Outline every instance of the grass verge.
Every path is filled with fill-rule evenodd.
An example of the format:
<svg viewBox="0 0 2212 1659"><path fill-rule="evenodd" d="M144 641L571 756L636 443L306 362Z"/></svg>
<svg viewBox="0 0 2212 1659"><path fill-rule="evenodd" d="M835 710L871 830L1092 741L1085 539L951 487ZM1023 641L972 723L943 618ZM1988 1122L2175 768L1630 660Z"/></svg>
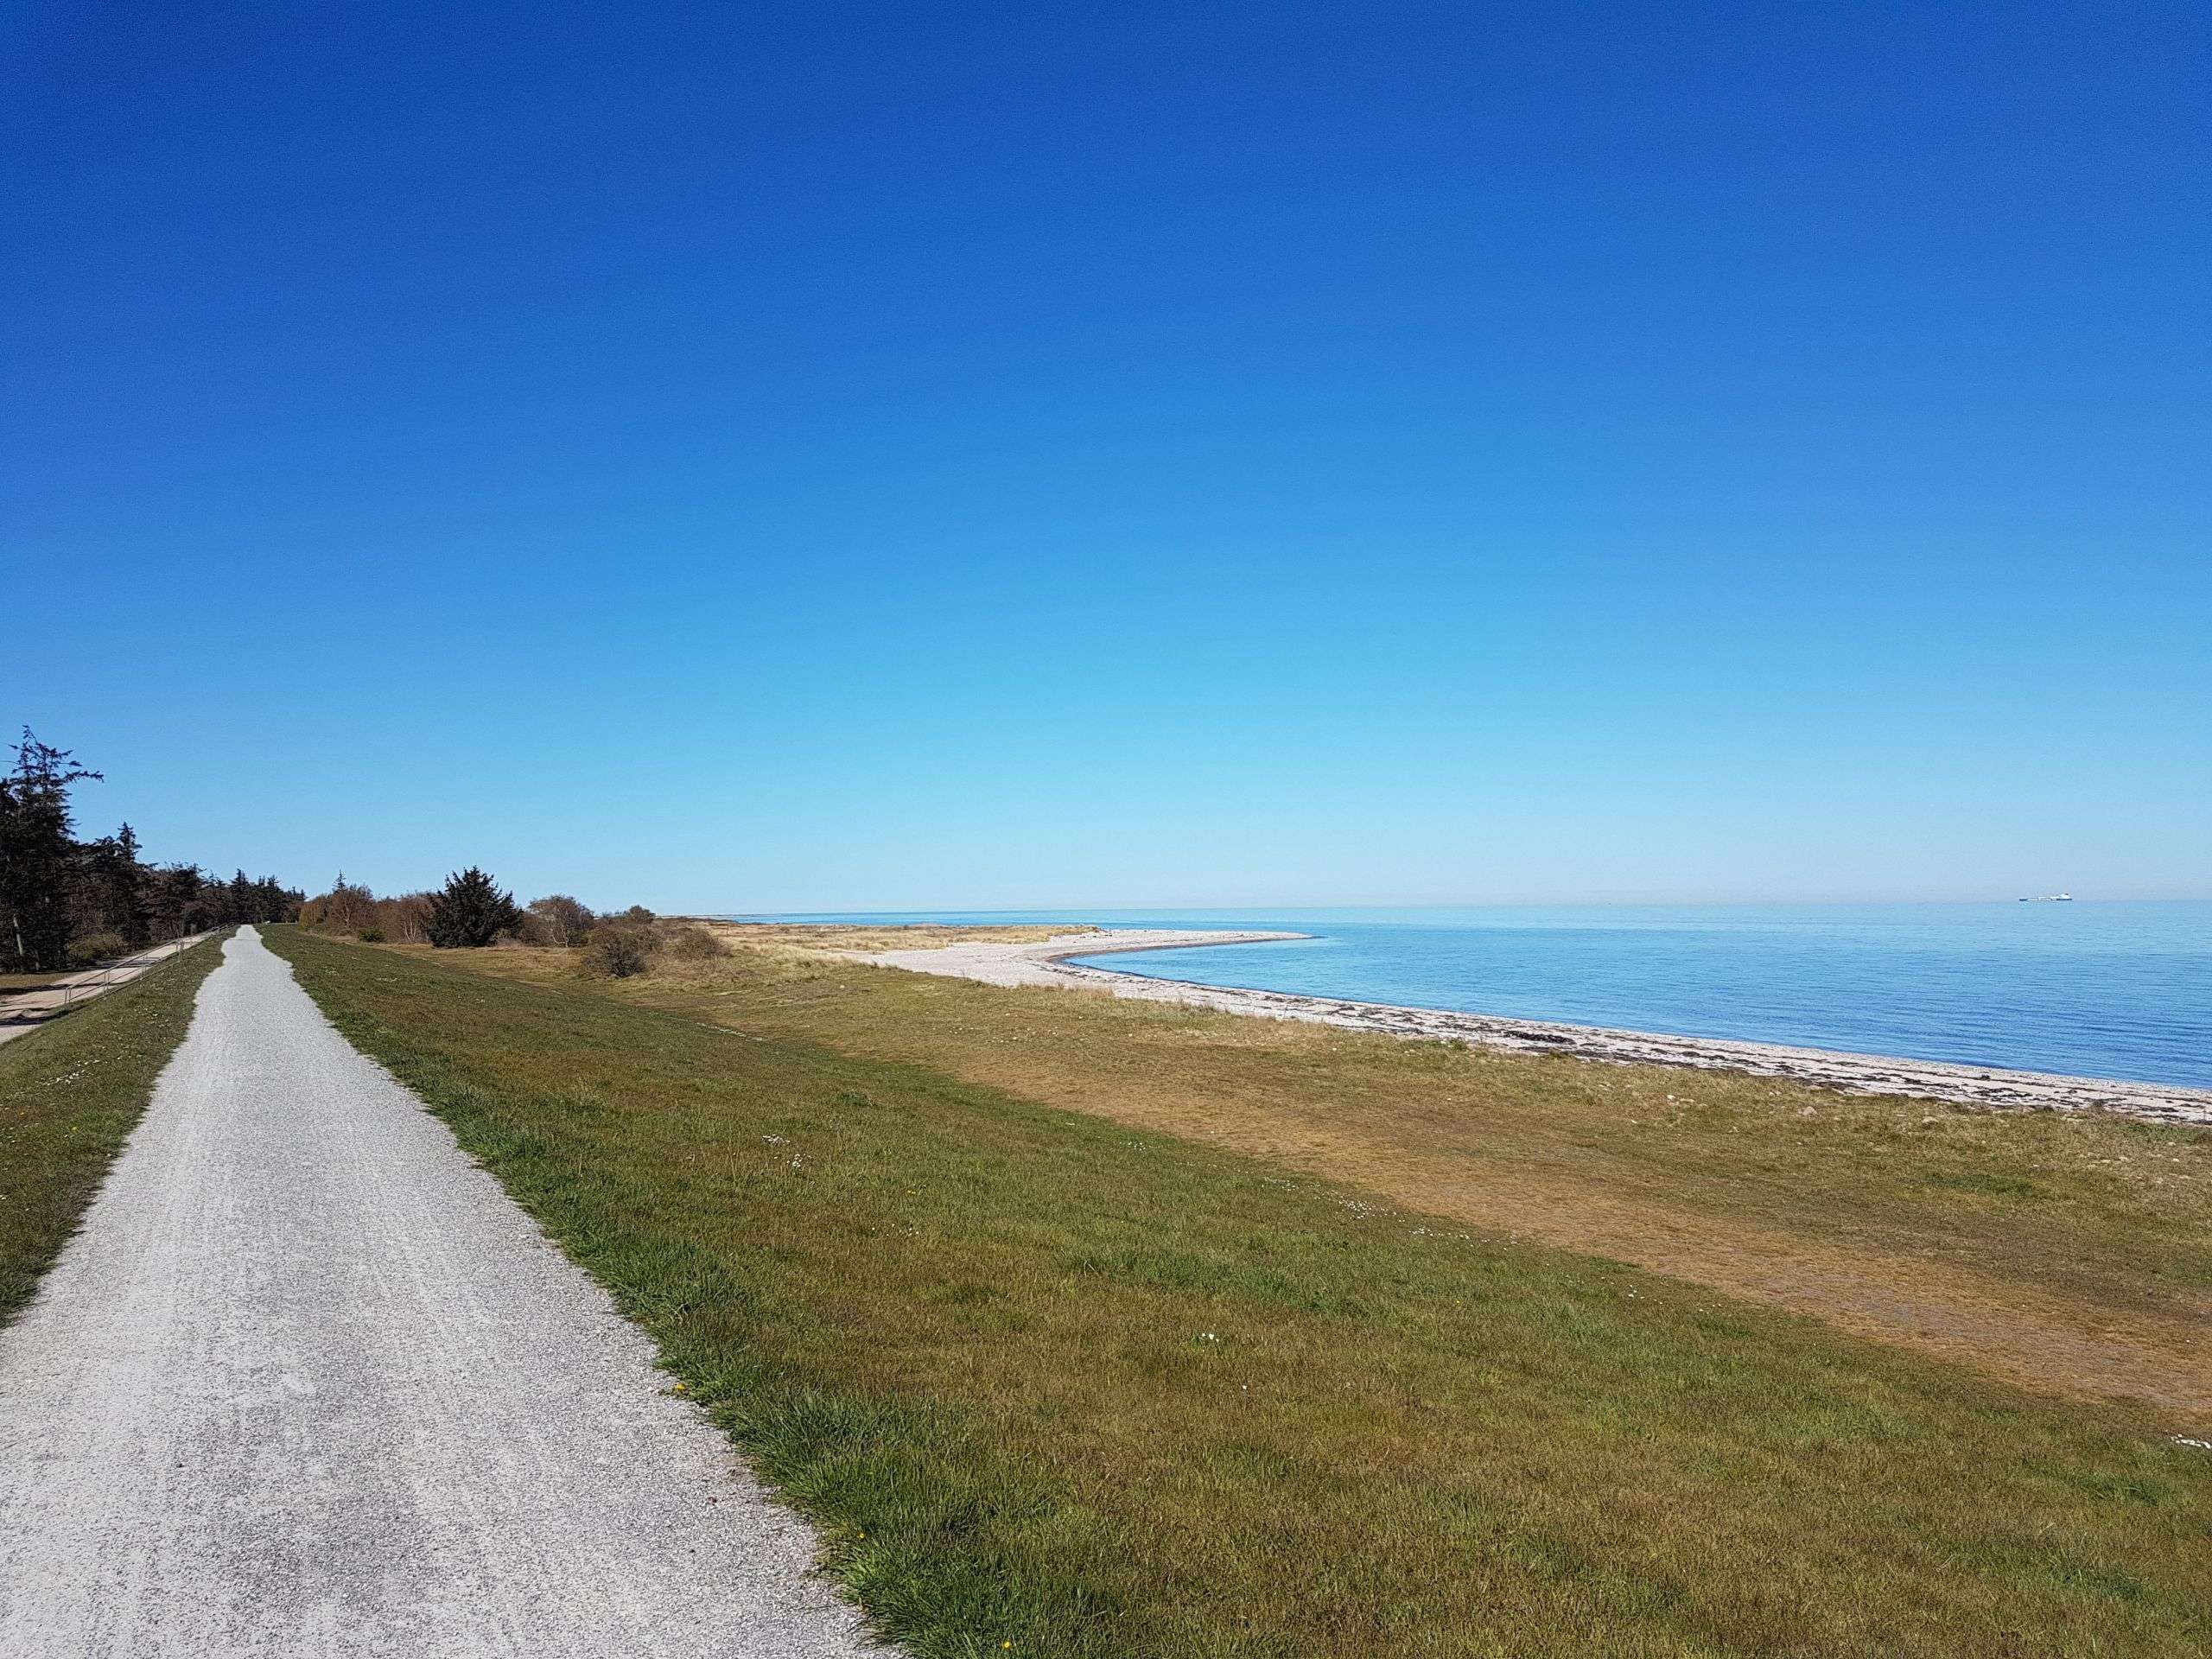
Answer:
<svg viewBox="0 0 2212 1659"><path fill-rule="evenodd" d="M188 1028L199 986L221 959L219 943L210 939L0 1048L0 1324L22 1309L75 1226L120 1147L144 1110L156 1079Z"/></svg>
<svg viewBox="0 0 2212 1659"><path fill-rule="evenodd" d="M661 1345L668 1367L827 1538L826 1561L883 1627L924 1656L1584 1655L2198 1655L2212 1637L2212 1462L2146 1417L2066 1406L1673 1279L1448 1224L1249 1157L1039 1103L920 1066L715 1027L578 986L532 985L274 927L264 933L344 1033L408 1083Z"/></svg>

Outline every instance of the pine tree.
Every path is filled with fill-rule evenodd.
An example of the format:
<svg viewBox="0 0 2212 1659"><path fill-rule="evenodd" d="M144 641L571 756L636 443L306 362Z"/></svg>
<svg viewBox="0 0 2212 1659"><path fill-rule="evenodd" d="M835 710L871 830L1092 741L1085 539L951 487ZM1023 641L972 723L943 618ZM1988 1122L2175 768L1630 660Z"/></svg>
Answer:
<svg viewBox="0 0 2212 1659"><path fill-rule="evenodd" d="M150 905L159 938L171 938L201 931L207 925L203 896L205 880L197 866L181 864L162 868L152 874Z"/></svg>
<svg viewBox="0 0 2212 1659"><path fill-rule="evenodd" d="M65 966L71 935L68 900L76 853L68 792L75 781L100 779L101 773L76 765L71 753L41 743L27 727L16 747L16 766L0 779L0 956L19 972Z"/></svg>
<svg viewBox="0 0 2212 1659"><path fill-rule="evenodd" d="M499 890L491 876L474 866L449 876L443 889L429 896L428 934L432 945L443 948L470 948L492 944L501 933L516 931L524 919L510 893Z"/></svg>
<svg viewBox="0 0 2212 1659"><path fill-rule="evenodd" d="M147 892L150 873L140 863L138 839L127 822L114 836L104 837L81 848L84 883L78 931L113 933L135 950L150 943L151 931Z"/></svg>
<svg viewBox="0 0 2212 1659"><path fill-rule="evenodd" d="M264 876L253 884L256 920L271 924L287 923L296 919L305 895L299 890L286 888L275 876Z"/></svg>

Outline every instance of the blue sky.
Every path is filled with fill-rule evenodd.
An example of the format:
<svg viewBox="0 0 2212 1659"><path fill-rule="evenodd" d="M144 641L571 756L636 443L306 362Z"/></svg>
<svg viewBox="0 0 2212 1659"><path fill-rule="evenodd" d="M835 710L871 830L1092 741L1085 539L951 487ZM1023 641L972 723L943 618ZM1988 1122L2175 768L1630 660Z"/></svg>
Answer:
<svg viewBox="0 0 2212 1659"><path fill-rule="evenodd" d="M475 860L523 890L715 910L1751 898L2212 895L2212 353L2200 8L1339 6L148 7L2 5L1 472L10 615L0 709L108 771L82 798L89 828L131 818L154 853L406 887Z"/></svg>

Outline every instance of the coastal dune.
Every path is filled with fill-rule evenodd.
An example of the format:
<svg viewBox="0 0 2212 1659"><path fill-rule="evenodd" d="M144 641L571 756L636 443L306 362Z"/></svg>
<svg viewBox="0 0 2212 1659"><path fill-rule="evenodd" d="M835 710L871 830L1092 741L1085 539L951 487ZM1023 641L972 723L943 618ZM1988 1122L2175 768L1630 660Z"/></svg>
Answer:
<svg viewBox="0 0 2212 1659"><path fill-rule="evenodd" d="M1259 990L1222 988L1123 973L1072 961L1073 957L1175 948L1281 942L1308 937L1294 932L1139 929L1071 932L1039 941L969 940L936 947L839 953L875 964L1006 986L1102 989L1123 997L1173 1002L1270 1019L1302 1020L1427 1041L1463 1042L1505 1052L1554 1054L1621 1065L1657 1065L1783 1078L1855 1094L1903 1096L1985 1109L2107 1112L2162 1123L2212 1125L2212 1091L2171 1085L2135 1083L1719 1039L1687 1037Z"/></svg>

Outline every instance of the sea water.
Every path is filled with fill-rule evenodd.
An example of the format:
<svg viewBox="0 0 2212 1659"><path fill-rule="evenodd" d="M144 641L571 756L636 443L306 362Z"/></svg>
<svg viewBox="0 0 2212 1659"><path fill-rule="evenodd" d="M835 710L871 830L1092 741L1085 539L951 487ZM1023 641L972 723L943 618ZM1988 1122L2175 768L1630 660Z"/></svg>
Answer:
<svg viewBox="0 0 2212 1659"><path fill-rule="evenodd" d="M1207 984L1700 1037L1716 1037L2102 1077L2212 1087L2212 902L2079 902L2059 903L1498 907L1372 910L1191 910L943 912L777 918L980 925L1043 922L1305 932L1301 941L1177 949L1082 959L1125 973Z"/></svg>

